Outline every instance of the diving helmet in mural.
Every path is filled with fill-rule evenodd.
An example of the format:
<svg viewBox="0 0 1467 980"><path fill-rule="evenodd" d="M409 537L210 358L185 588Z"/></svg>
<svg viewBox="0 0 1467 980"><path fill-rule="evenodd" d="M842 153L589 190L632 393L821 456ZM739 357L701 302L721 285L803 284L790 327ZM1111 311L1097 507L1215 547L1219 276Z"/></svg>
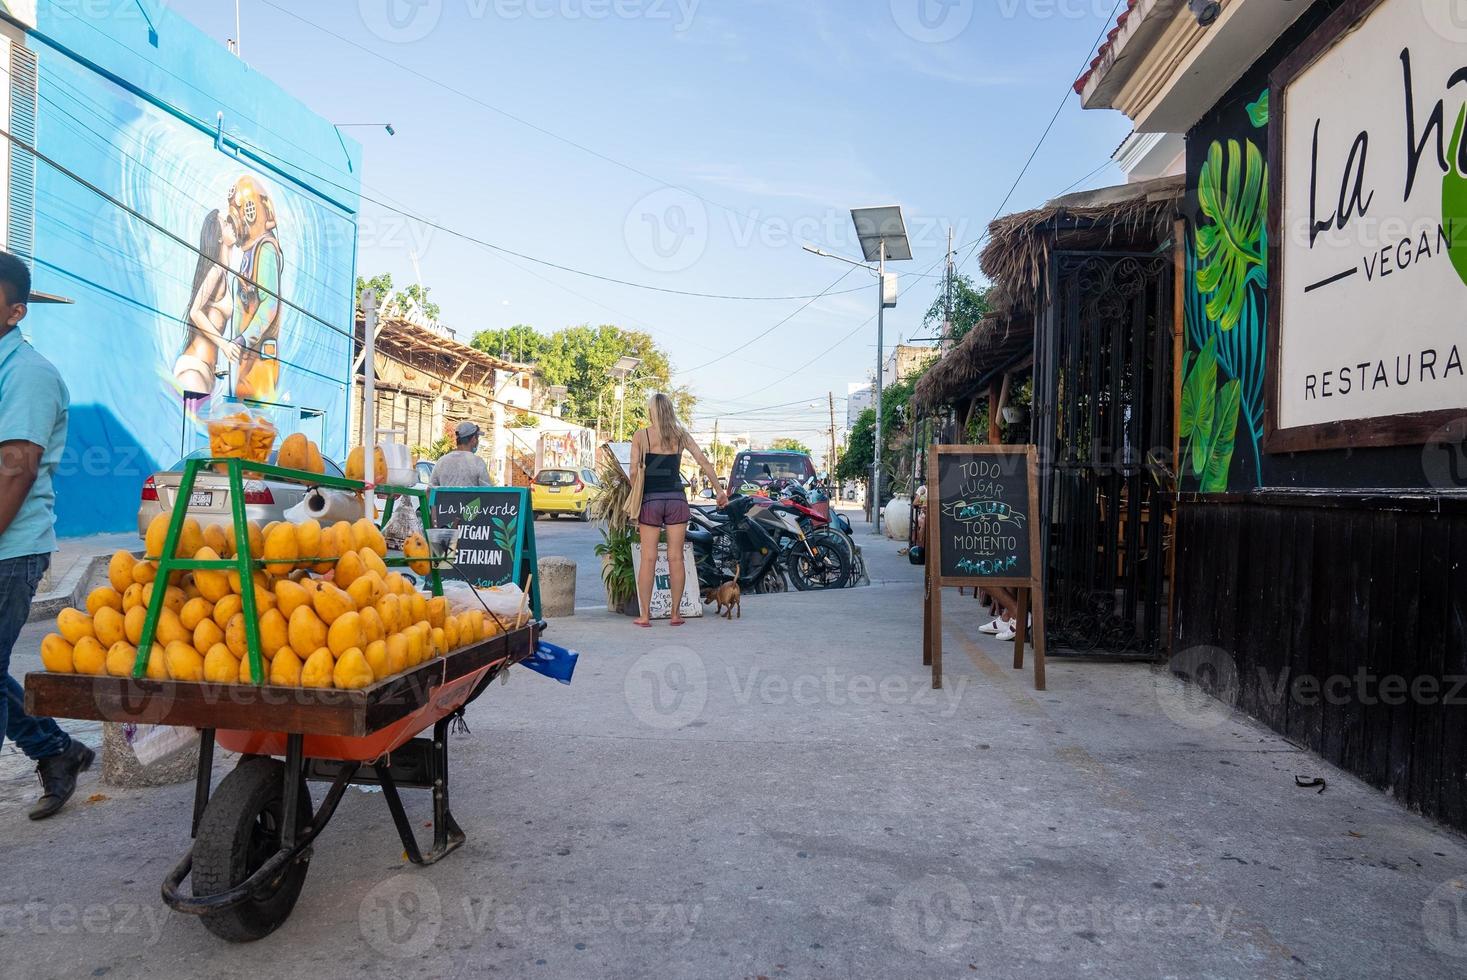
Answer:
<svg viewBox="0 0 1467 980"><path fill-rule="evenodd" d="M246 174L241 176L231 188L228 197L230 214L240 232L241 247L248 248L262 236L276 229L276 218L273 204L268 193L254 176Z"/></svg>

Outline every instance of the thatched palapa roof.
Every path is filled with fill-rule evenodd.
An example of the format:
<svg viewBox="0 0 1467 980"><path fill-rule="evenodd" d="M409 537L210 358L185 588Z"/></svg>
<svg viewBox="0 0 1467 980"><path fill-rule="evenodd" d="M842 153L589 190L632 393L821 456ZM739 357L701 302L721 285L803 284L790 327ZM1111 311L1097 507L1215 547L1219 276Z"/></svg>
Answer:
<svg viewBox="0 0 1467 980"><path fill-rule="evenodd" d="M1032 348L1034 315L1045 307L1050 258L1055 251L1155 249L1170 236L1177 203L1185 192L1185 177L1180 175L1058 197L1040 208L1001 217L989 225L989 240L980 256L980 267L991 284L987 300L992 313L925 374L915 390L914 401L923 411L964 401L996 374L1020 362Z"/></svg>

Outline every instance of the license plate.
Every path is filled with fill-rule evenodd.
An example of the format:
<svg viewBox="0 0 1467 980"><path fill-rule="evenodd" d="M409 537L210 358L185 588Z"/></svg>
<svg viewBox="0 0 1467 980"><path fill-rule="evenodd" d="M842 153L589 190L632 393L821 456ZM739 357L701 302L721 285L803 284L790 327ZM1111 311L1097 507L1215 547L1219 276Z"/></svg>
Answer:
<svg viewBox="0 0 1467 980"><path fill-rule="evenodd" d="M213 492L209 491L195 491L191 493L189 506L192 508L207 508L213 506Z"/></svg>
<svg viewBox="0 0 1467 980"><path fill-rule="evenodd" d="M561 493L561 490L557 488L551 488L548 492L552 494L557 494Z"/></svg>

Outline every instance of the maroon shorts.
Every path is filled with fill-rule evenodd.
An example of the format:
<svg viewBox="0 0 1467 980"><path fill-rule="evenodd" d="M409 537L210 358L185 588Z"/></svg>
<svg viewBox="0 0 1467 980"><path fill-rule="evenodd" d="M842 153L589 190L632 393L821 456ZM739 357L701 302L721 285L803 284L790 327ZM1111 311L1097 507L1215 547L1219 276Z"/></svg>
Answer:
<svg viewBox="0 0 1467 980"><path fill-rule="evenodd" d="M680 493L653 493L644 498L638 521L640 525L660 528L690 523L690 509L686 497Z"/></svg>

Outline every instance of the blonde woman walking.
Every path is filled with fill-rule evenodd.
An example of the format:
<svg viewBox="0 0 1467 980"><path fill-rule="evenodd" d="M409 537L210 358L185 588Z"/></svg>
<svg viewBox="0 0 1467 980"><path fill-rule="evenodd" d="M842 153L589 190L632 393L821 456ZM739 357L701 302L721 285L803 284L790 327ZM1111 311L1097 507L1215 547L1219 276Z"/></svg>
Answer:
<svg viewBox="0 0 1467 980"><path fill-rule="evenodd" d="M647 409L650 424L634 433L631 450L632 492L627 511L640 527L641 562L636 579L641 613L634 625L650 628L650 607L660 536L665 529L667 535L670 585L673 602L671 626L684 625L680 609L687 573L684 561L684 546L690 510L680 473L683 451L689 452L716 491L718 507L726 507L728 498L712 464L678 421L671 398L662 393L654 393L648 398Z"/></svg>

